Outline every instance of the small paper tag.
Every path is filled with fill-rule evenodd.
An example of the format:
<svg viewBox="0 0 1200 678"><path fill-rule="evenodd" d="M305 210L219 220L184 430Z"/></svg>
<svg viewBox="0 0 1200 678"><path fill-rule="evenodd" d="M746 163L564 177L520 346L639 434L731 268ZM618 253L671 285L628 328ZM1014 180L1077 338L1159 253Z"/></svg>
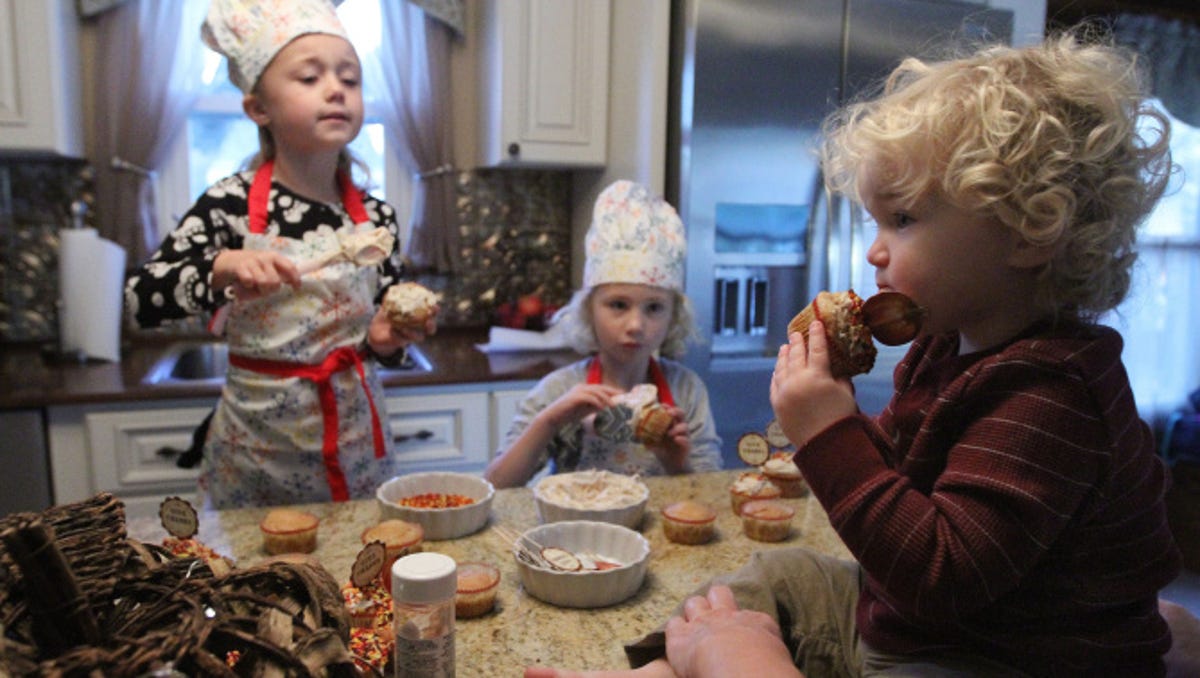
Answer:
<svg viewBox="0 0 1200 678"><path fill-rule="evenodd" d="M368 542L359 552L352 567L350 581L356 587L360 588L378 580L386 558L386 547L380 540Z"/></svg>
<svg viewBox="0 0 1200 678"><path fill-rule="evenodd" d="M766 437L758 433L751 432L743 435L739 438L737 445L737 452L743 462L751 466L760 466L769 458L770 446Z"/></svg>
<svg viewBox="0 0 1200 678"><path fill-rule="evenodd" d="M766 429L766 437L771 446L777 448L788 447L791 443L784 433L778 419L772 419Z"/></svg>
<svg viewBox="0 0 1200 678"><path fill-rule="evenodd" d="M188 501L176 496L171 496L161 502L159 513L161 524L168 533L177 538L188 539L194 536L198 530L198 518L196 510Z"/></svg>

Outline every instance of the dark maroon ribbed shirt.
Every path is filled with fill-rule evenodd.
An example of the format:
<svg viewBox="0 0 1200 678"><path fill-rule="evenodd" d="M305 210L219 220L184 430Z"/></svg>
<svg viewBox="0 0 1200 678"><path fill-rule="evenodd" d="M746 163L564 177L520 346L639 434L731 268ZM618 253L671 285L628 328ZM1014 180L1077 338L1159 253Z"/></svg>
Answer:
<svg viewBox="0 0 1200 678"><path fill-rule="evenodd" d="M1166 471L1156 455L1151 431L1138 417L1121 355L1122 342L1115 330L1070 323L1055 329L1036 328L1009 344L989 352L958 357L956 337L923 338L915 343L895 371L896 394L877 421L860 415L838 421L800 450L796 460L837 530L864 570L865 583L856 613L861 638L877 649L906 654L962 648L1006 661L1034 675L1154 675L1163 673L1162 654L1168 649L1171 635L1157 611L1157 592L1180 572L1180 557L1167 524L1164 503Z"/></svg>

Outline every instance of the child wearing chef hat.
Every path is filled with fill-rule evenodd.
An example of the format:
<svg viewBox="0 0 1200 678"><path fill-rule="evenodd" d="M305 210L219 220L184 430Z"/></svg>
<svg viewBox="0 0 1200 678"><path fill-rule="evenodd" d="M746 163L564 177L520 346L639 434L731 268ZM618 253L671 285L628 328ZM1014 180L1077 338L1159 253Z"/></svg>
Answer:
<svg viewBox="0 0 1200 678"><path fill-rule="evenodd" d="M689 303L682 290L686 244L683 224L673 208L642 185L621 179L605 189L595 203L592 225L585 239L586 257L583 285L556 319L573 346L589 357L548 374L529 393L519 407L498 454L484 474L497 487L521 486L549 463L554 472L600 469L627 474L654 475L716 470L721 467L720 440L717 435L704 384L694 372L672 359L681 356L696 331ZM584 423L593 415L610 410L632 392L647 393L647 383L655 388L649 390L675 418L664 443L649 447L626 436L605 436Z"/></svg>
<svg viewBox="0 0 1200 678"><path fill-rule="evenodd" d="M396 245L397 226L394 209L351 183L349 145L363 124L361 64L329 0L213 0L201 32L205 44L228 58L230 78L244 93L243 108L259 128L261 148L248 170L226 177L207 189L152 258L126 281L126 306L137 325L153 326L207 312L221 318L231 354L226 383L205 440L201 488L214 508L336 501L372 496L379 483L395 475L382 386L372 356L391 356L425 332L395 329L377 304L386 288L397 281L401 270ZM434 331L433 319L422 330Z"/></svg>

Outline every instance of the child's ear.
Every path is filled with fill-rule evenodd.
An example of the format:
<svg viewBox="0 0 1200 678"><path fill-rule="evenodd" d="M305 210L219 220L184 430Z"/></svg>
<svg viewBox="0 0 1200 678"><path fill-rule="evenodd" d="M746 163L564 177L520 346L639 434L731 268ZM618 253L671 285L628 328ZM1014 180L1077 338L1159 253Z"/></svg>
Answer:
<svg viewBox="0 0 1200 678"><path fill-rule="evenodd" d="M243 102L243 109L246 114L257 126L262 127L269 124L270 118L260 98L253 93L244 95Z"/></svg>
<svg viewBox="0 0 1200 678"><path fill-rule="evenodd" d="M1009 265L1018 268L1035 268L1046 264L1052 259L1057 248L1054 244L1044 245L1039 245L1028 241L1020 237L1009 254L1007 261Z"/></svg>

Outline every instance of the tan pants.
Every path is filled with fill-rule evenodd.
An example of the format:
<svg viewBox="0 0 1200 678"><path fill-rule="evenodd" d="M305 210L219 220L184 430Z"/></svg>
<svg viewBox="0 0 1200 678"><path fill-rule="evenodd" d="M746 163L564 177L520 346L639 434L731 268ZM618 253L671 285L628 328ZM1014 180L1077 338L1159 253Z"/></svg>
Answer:
<svg viewBox="0 0 1200 678"><path fill-rule="evenodd" d="M829 557L798 546L794 549L755 552L746 564L731 574L715 578L712 583L728 585L733 591L740 608L762 611L776 619L796 665L810 678L845 677L881 677L896 678L912 676L1012 677L1023 676L1021 672L983 657L959 653L935 658L892 655L874 650L859 640L855 624L855 609L863 577L856 562ZM665 655L665 640L661 629L625 646L631 665L636 667ZM706 585L695 593L702 595L710 587ZM675 614L681 614L682 602Z"/></svg>

